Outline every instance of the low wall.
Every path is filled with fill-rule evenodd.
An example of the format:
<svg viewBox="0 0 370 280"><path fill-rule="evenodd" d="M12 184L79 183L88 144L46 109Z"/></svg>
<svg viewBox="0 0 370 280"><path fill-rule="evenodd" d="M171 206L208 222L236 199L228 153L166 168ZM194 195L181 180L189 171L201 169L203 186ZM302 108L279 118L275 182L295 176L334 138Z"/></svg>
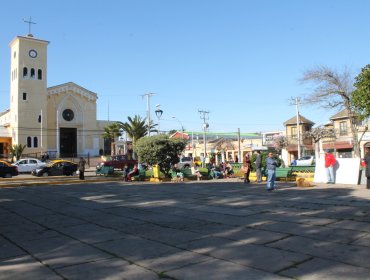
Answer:
<svg viewBox="0 0 370 280"><path fill-rule="evenodd" d="M336 183L345 184L358 184L360 171L360 158L339 158L334 168L335 180ZM315 171L314 182L321 183L327 183L327 178L326 171L324 163L324 158L316 159L316 167Z"/></svg>

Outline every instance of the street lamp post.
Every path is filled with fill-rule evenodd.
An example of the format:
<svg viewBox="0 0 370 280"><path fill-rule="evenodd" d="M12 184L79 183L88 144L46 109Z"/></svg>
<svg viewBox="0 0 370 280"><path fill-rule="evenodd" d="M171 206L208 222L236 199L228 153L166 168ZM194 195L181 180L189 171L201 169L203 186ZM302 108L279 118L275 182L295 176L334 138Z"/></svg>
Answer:
<svg viewBox="0 0 370 280"><path fill-rule="evenodd" d="M155 113L158 119L158 134L160 134L160 119L163 113L163 110L160 109L160 104L158 104L154 107L156 107Z"/></svg>
<svg viewBox="0 0 370 280"><path fill-rule="evenodd" d="M183 139L184 129L182 122L175 116L172 116L172 118L177 120L179 123L181 127L182 137Z"/></svg>

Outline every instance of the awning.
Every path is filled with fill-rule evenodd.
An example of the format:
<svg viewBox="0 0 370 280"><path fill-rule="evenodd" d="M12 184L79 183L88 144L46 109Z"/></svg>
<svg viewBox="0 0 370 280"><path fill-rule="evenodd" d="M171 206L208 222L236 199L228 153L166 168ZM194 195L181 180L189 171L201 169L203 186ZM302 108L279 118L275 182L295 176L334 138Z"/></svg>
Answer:
<svg viewBox="0 0 370 280"><path fill-rule="evenodd" d="M338 150L345 149L351 149L353 148L353 144L351 142L347 141L340 141L336 142L323 144L323 149L334 149Z"/></svg>
<svg viewBox="0 0 370 280"><path fill-rule="evenodd" d="M286 147L286 150L289 152L293 152L298 151L298 146L296 145L291 144ZM301 145L301 149L306 149L304 150L312 151L314 150L314 146L312 145Z"/></svg>

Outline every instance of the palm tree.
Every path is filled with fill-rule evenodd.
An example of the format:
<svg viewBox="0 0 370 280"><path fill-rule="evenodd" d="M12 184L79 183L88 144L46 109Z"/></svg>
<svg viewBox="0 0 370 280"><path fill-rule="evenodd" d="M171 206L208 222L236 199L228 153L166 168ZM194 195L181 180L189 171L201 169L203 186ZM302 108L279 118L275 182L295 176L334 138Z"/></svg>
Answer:
<svg viewBox="0 0 370 280"><path fill-rule="evenodd" d="M115 141L117 137L121 135L120 130L120 123L118 122L114 122L105 127L104 130L103 138L109 140L111 144L111 154L113 155L116 153L115 148Z"/></svg>
<svg viewBox="0 0 370 280"><path fill-rule="evenodd" d="M12 155L12 162L15 156L16 160L19 160L22 155L22 154L26 147L26 145L18 144L14 144L10 147L10 151Z"/></svg>
<svg viewBox="0 0 370 280"><path fill-rule="evenodd" d="M122 128L127 134L129 138L131 138L133 144L134 146L137 141L137 140L147 135L148 133L148 126L145 118L142 119L140 116L136 115L135 116L134 118L128 117L128 122L122 123L123 122L118 122L119 126L119 128ZM150 132L155 132L158 130L154 129L156 125L157 124L154 124L151 120L150 125Z"/></svg>

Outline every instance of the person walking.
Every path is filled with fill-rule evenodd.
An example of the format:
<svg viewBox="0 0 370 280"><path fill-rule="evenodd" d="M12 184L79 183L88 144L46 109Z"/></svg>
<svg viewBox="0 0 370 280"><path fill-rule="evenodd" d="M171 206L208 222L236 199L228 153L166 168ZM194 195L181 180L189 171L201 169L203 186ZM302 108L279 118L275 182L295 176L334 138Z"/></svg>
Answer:
<svg viewBox="0 0 370 280"><path fill-rule="evenodd" d="M273 153L269 152L268 157L266 159L266 167L268 172L267 183L267 191L271 191L275 189L275 185L276 173L277 162L273 157Z"/></svg>
<svg viewBox="0 0 370 280"><path fill-rule="evenodd" d="M366 165L365 174L367 178L367 189L370 189L370 147L367 147L366 150L365 161Z"/></svg>
<svg viewBox="0 0 370 280"><path fill-rule="evenodd" d="M83 157L80 157L80 160L78 164L79 178L80 180L84 180L85 179L84 175L86 162Z"/></svg>
<svg viewBox="0 0 370 280"><path fill-rule="evenodd" d="M244 159L243 164L242 170L244 173L244 183L250 183L249 174L250 176L251 167L251 163L249 155L249 153L247 153L245 157L245 161Z"/></svg>
<svg viewBox="0 0 370 280"><path fill-rule="evenodd" d="M256 152L256 158L255 162L256 170L256 177L257 177L256 181L257 183L261 183L262 181L262 174L261 170L262 166L262 160L261 153L258 149Z"/></svg>
<svg viewBox="0 0 370 280"><path fill-rule="evenodd" d="M336 162L336 160L333 154L329 153L329 152L327 149L325 152L325 165L327 177L327 184L335 184L334 170L334 166Z"/></svg>

